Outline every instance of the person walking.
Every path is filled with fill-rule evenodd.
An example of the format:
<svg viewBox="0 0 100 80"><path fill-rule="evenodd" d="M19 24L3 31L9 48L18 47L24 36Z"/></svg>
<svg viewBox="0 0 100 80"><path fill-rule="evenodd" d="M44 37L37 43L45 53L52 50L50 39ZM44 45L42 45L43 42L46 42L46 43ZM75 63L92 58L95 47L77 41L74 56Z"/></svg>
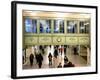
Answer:
<svg viewBox="0 0 100 80"><path fill-rule="evenodd" d="M58 55L58 51L57 48L55 48L54 52L54 56L56 59Z"/></svg>
<svg viewBox="0 0 100 80"><path fill-rule="evenodd" d="M58 61L58 57L57 59L58 55L58 51L57 47L55 47L54 52L53 63L54 67L57 67L58 62L57 64Z"/></svg>
<svg viewBox="0 0 100 80"><path fill-rule="evenodd" d="M52 65L52 54L50 52L48 56L49 62L49 66Z"/></svg>
<svg viewBox="0 0 100 80"><path fill-rule="evenodd" d="M34 54L33 56L32 52L29 57L30 63L31 68L33 65Z"/></svg>
<svg viewBox="0 0 100 80"><path fill-rule="evenodd" d="M38 55L38 64L39 68L41 68L43 59L43 57L41 53Z"/></svg>

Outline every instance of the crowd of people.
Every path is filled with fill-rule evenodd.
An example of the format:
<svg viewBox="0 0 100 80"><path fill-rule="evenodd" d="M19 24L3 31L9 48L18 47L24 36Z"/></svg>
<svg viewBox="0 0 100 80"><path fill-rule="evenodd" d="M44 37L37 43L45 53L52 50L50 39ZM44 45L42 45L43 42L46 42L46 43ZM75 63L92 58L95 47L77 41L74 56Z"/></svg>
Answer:
<svg viewBox="0 0 100 80"><path fill-rule="evenodd" d="M42 64L43 58L42 54L37 54L35 55L36 63L37 63L39 68L41 68ZM31 68L33 65L34 59L34 55L31 53L29 59Z"/></svg>
<svg viewBox="0 0 100 80"><path fill-rule="evenodd" d="M65 47L60 47L59 49L59 46L55 46L54 49L54 51L52 55L50 51L47 55L48 55L48 63L49 61L48 66L50 66L48 67L53 66L57 68L71 67L74 67L75 66L72 62L68 60L68 56L67 58L66 53ZM37 66L38 64L38 68L41 68L43 63L43 60L46 60L42 58L45 58L43 57L44 53L44 51L42 47L40 45L40 50L43 52L39 53L36 53L36 49L34 49L34 55L32 52L29 57L30 66L32 67L34 62L34 58L36 61ZM62 64L62 61L60 62L55 66L54 65L58 62L56 61L59 55L59 53L62 55L63 53L64 57L65 58L62 58L64 62L64 64ZM50 48L52 47L50 46L49 46ZM61 56L59 56L61 57L63 56Z"/></svg>
<svg viewBox="0 0 100 80"><path fill-rule="evenodd" d="M59 63L57 67L57 68L70 67L74 67L75 66L72 62L68 60L67 56L64 56L64 65L62 65L62 62ZM49 67L51 64L51 67L53 62L51 61L53 61L51 53L50 52L48 57L49 61ZM54 58L57 58L57 56L54 56Z"/></svg>

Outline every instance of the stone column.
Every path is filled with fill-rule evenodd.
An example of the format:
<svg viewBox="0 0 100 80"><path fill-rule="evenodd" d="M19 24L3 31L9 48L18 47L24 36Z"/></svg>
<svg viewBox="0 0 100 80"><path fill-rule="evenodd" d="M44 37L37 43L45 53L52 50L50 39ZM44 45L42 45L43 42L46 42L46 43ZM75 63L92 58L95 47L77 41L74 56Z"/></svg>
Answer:
<svg viewBox="0 0 100 80"><path fill-rule="evenodd" d="M91 55L89 47L87 47L87 65L91 65L91 56L90 53Z"/></svg>

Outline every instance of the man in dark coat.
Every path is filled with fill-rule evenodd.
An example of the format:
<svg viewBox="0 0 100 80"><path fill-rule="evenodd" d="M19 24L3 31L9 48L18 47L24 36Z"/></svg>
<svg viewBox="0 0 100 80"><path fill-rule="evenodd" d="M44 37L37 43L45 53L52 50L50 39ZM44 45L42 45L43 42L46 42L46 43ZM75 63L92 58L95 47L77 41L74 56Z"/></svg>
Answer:
<svg viewBox="0 0 100 80"><path fill-rule="evenodd" d="M29 59L30 61L30 66L33 66L33 62L34 56L31 52Z"/></svg>
<svg viewBox="0 0 100 80"><path fill-rule="evenodd" d="M56 59L58 55L58 51L57 48L55 48L54 52L54 56Z"/></svg>
<svg viewBox="0 0 100 80"><path fill-rule="evenodd" d="M39 68L41 68L43 59L43 57L40 53L38 56L38 64Z"/></svg>

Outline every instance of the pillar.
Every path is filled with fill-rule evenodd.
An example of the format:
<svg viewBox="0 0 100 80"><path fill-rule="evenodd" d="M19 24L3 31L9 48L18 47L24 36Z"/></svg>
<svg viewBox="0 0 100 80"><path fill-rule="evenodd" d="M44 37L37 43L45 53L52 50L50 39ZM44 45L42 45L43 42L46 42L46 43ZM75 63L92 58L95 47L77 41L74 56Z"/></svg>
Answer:
<svg viewBox="0 0 100 80"><path fill-rule="evenodd" d="M91 58L90 51L89 47L87 47L87 65L91 65Z"/></svg>

